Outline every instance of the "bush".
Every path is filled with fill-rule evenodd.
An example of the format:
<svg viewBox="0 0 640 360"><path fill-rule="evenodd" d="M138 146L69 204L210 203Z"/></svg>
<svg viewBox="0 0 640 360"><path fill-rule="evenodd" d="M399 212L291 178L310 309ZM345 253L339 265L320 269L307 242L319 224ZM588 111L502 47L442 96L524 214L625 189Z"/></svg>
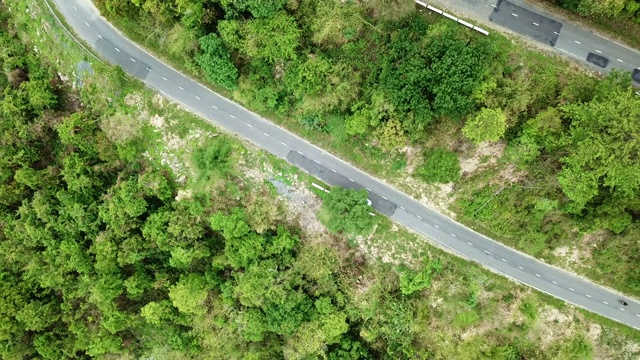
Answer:
<svg viewBox="0 0 640 360"><path fill-rule="evenodd" d="M459 180L460 174L460 166L458 157L455 153L441 148L439 148L424 154L424 163L417 171L418 177L428 183L445 183Z"/></svg>

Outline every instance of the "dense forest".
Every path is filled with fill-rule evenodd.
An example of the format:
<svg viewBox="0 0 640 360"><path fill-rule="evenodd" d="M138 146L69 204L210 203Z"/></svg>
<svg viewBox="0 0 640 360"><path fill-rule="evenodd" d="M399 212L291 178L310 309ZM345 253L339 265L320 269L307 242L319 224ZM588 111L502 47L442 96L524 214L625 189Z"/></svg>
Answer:
<svg viewBox="0 0 640 360"><path fill-rule="evenodd" d="M371 240L371 231L384 242L402 246L412 237L384 218L370 216L364 193L336 188L323 197L318 217L330 232L318 239L301 230L298 223L281 216L289 211L268 184L250 179L240 165L251 151L232 138L214 131L186 155L194 172L186 179L179 179L174 169L149 153L176 139L147 130L153 121L177 120L176 131L186 137L189 115L172 106L160 107L164 100L123 75L122 70L94 64L95 72L81 73L76 55L46 8L18 1L12 4L12 19L0 4L0 85L1 89L0 206L0 358L199 359L313 359L543 359L634 358L640 338L631 330L569 307L419 242L419 261L406 265L381 264L347 243L364 236ZM441 150L425 154L439 164L456 164L452 152ZM459 174L426 172L435 182ZM201 121L193 133L210 132Z"/></svg>
<svg viewBox="0 0 640 360"><path fill-rule="evenodd" d="M530 254L561 263L554 250L560 247L584 247L581 238L595 232L598 242L589 244L588 254L575 269L625 291L640 295L640 270L635 265L639 260L640 169L637 159L638 143L630 140L640 136L640 101L630 86L629 74L613 73L603 81L590 76L559 59L522 49L500 35L481 36L431 14L418 12L411 1L391 0L361 1L250 1L154 1L99 0L95 2L107 17L134 37L198 76L208 79L217 89L249 107L266 114L365 168L406 187L406 175L429 184L454 182L455 201L450 207L466 222ZM506 147L498 162L472 173L461 171L460 159L486 143L502 144ZM422 155L408 160L406 149L416 149ZM593 8L602 2L580 2ZM624 11L635 12L632 0ZM510 180L500 178L505 172L513 175ZM623 2L603 2L612 6Z"/></svg>

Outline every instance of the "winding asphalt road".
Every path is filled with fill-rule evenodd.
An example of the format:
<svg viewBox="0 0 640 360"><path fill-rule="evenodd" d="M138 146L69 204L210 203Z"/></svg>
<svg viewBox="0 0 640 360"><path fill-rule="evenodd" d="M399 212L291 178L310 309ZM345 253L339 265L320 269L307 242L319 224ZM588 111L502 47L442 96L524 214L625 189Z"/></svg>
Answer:
<svg viewBox="0 0 640 360"><path fill-rule="evenodd" d="M612 41L593 32L572 24L554 15L532 6L521 0L430 0L440 5L457 12L479 19L486 19L500 26L549 46L566 56L571 57L588 65L594 69L605 73L613 69L617 69L631 72L633 86L640 87L640 52Z"/></svg>
<svg viewBox="0 0 640 360"><path fill-rule="evenodd" d="M119 65L127 72L136 77L174 101L197 113L212 123L244 138L275 155L303 168L329 184L368 189L374 207L380 212L433 240L437 244L462 257L476 262L491 270L570 303L640 330L640 303L627 298L628 306L622 306L617 302L622 296L610 290L572 275L498 243L430 209L389 185L363 172L312 144L211 91L158 60L137 46L112 27L99 13L90 0L52 0L78 36L88 43L106 61Z"/></svg>

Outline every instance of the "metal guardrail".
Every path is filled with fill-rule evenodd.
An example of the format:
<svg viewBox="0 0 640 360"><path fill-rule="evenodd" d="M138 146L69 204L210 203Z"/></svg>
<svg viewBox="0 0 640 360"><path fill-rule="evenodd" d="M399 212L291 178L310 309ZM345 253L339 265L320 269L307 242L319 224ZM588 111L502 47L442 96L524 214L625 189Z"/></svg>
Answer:
<svg viewBox="0 0 640 360"><path fill-rule="evenodd" d="M485 35L489 35L489 32L472 24L458 18L452 15L432 6L427 4L424 2L419 0L415 0L415 3L424 7L431 11L444 16L471 29L472 29Z"/></svg>

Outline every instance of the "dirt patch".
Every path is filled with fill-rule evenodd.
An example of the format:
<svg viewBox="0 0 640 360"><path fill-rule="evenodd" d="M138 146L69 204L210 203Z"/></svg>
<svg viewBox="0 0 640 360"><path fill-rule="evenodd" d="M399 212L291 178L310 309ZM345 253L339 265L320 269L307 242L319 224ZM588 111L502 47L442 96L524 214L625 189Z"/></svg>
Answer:
<svg viewBox="0 0 640 360"><path fill-rule="evenodd" d="M400 153L404 153L406 157L406 164L405 171L409 174L413 174L417 166L422 160L421 158L422 148L417 147L413 146L406 146L399 150Z"/></svg>
<svg viewBox="0 0 640 360"><path fill-rule="evenodd" d="M143 101L142 95L138 93L129 93L125 96L124 101L124 103L128 106L134 106L138 108L141 108L143 104L142 99Z"/></svg>
<svg viewBox="0 0 640 360"><path fill-rule="evenodd" d="M495 164L499 158L503 156L506 146L506 144L502 142L483 142L478 144L472 156L470 157L461 159L460 164L462 176L468 176L480 168Z"/></svg>
<svg viewBox="0 0 640 360"><path fill-rule="evenodd" d="M538 310L538 320L530 333L531 340L536 341L545 349L557 342L558 338L571 338L576 333L575 324L573 320L573 316L561 313L559 310L550 306L544 306Z"/></svg>
<svg viewBox="0 0 640 360"><path fill-rule="evenodd" d="M326 228L318 219L316 215L322 204L321 200L314 195L311 191L306 188L305 184L295 181L290 185L276 179L272 178L269 180L276 189L278 193L284 198L287 203L287 208L293 217L289 216L289 221L295 218L305 233L312 236L325 234L327 232ZM297 180L297 175L294 179Z"/></svg>
<svg viewBox="0 0 640 360"><path fill-rule="evenodd" d="M499 176L500 180L506 180L507 183L514 184L520 182L526 178L527 172L518 168L518 167L513 164L508 164L505 168L500 171Z"/></svg>
<svg viewBox="0 0 640 360"><path fill-rule="evenodd" d="M571 265L581 265L580 251L573 247L563 246L565 247L558 247L553 251L553 255L557 256L562 262L564 267L571 267Z"/></svg>

